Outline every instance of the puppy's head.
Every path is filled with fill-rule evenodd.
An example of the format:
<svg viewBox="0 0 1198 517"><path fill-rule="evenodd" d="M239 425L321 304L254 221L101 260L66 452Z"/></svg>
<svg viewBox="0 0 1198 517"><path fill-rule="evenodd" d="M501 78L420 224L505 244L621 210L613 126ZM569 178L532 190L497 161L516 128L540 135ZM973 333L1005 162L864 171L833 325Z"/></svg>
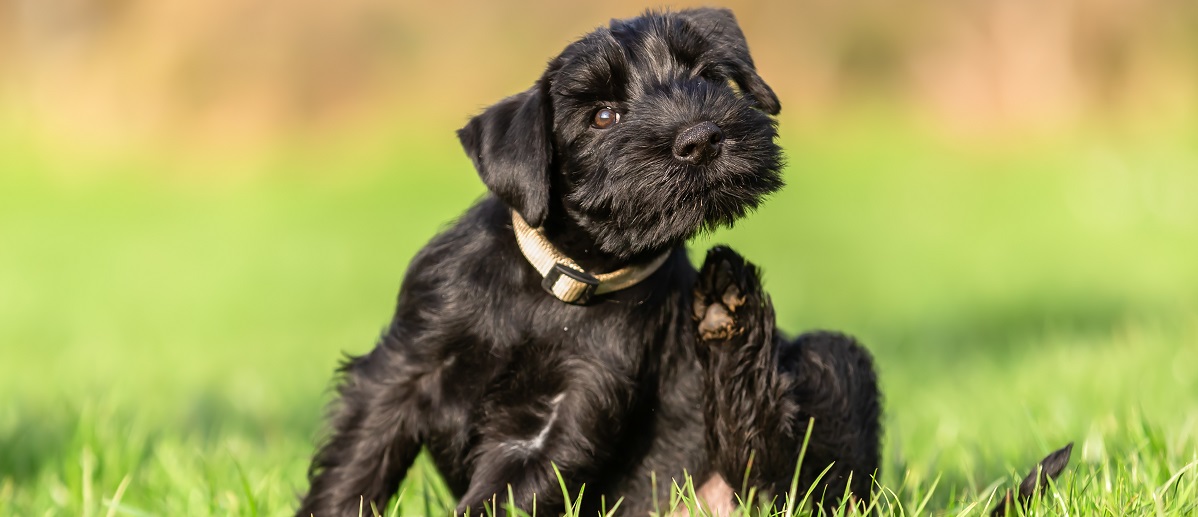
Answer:
<svg viewBox="0 0 1198 517"><path fill-rule="evenodd" d="M565 48L531 89L503 100L469 122L458 134L486 186L534 226L566 217L592 239L601 251L623 259L672 247L703 230L729 224L756 207L763 197L781 187L781 159L773 116L781 110L778 99L755 70L744 36L729 10L697 9L670 13L650 13L630 20L615 20Z"/></svg>

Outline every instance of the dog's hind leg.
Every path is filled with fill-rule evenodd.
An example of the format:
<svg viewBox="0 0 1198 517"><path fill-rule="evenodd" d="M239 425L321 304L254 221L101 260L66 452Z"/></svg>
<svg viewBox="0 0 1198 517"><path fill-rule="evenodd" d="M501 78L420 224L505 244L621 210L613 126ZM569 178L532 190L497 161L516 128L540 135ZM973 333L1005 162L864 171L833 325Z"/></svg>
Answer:
<svg viewBox="0 0 1198 517"><path fill-rule="evenodd" d="M813 332L802 335L786 345L781 363L795 381L792 391L800 410L796 428L797 433L805 433L809 425L813 426L799 482L801 486L811 487L824 468L829 469L812 489L819 490L812 498L826 505L838 502L847 487L857 503L869 504L874 480L879 470L880 426L880 395L870 354L850 336L832 332Z"/></svg>
<svg viewBox="0 0 1198 517"><path fill-rule="evenodd" d="M699 348L706 375L704 415L707 423L707 449L716 472L738 489L756 487L781 498L789 489L809 425L813 422L798 480L799 495L814 489L811 499L827 509L836 505L848 489L855 501L868 503L872 481L878 467L880 406L876 380L869 354L850 337L831 333L811 333L789 342L776 335L773 307L761 287L757 269L729 248L717 247L710 250L695 287L693 305Z"/></svg>

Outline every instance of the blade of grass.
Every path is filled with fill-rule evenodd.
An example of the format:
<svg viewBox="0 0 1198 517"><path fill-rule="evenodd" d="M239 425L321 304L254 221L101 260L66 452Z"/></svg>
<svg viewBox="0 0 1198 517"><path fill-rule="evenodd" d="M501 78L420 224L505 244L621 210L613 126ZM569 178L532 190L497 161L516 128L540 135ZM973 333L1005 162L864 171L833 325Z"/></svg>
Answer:
<svg viewBox="0 0 1198 517"><path fill-rule="evenodd" d="M108 509L105 515L107 517L114 517L122 499L126 489L131 481L131 474L126 474L118 486L112 498L108 503Z"/></svg>
<svg viewBox="0 0 1198 517"><path fill-rule="evenodd" d="M232 460L234 468L238 475L240 486L248 504L251 517L258 517L258 506L256 498L255 498L248 479L245 474L239 462L235 460Z"/></svg>
<svg viewBox="0 0 1198 517"><path fill-rule="evenodd" d="M802 445L799 454L795 469L784 506L783 513L786 517L792 517L796 509L793 504L797 497L798 483L803 464L814 426L814 417L809 418L808 424Z"/></svg>
<svg viewBox="0 0 1198 517"><path fill-rule="evenodd" d="M937 475L921 502L917 506L913 512L914 515L921 515L929 502L937 487L941 479L941 474L937 474Z"/></svg>

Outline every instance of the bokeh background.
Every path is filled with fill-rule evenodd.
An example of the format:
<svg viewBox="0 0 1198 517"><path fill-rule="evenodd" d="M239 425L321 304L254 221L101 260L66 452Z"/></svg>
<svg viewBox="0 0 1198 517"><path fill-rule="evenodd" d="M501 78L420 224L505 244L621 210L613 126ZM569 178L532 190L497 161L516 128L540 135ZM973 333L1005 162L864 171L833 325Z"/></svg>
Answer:
<svg viewBox="0 0 1198 517"><path fill-rule="evenodd" d="M661 5L631 2L317 0L0 0L0 506L16 514L285 514L302 480L340 353L364 353L386 321L407 262L416 250L484 191L452 133L482 107L528 86L565 43L607 21ZM1146 480L1164 479L1195 456L1198 396L1198 4L1174 0L979 0L973 1L799 0L768 2L731 1L762 74L780 96L788 188L735 228L697 239L695 250L726 241L763 267L783 325L790 329L837 328L859 335L876 354L888 400L885 482L914 507L927 491L935 508L965 506L1051 448L1075 440L1081 465L1145 465ZM420 470L411 493L436 491Z"/></svg>

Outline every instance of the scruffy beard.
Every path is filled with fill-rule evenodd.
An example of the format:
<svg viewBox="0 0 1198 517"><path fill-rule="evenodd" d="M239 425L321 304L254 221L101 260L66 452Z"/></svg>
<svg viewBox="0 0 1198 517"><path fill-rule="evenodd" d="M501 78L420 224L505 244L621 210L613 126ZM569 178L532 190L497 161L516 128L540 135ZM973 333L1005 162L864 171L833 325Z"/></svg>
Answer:
<svg viewBox="0 0 1198 517"><path fill-rule="evenodd" d="M565 207L568 215L593 238L601 251L622 259L679 245L701 232L730 225L757 207L767 195L783 187L781 149L775 144L776 122L734 94L709 87L663 93L632 109L633 115L601 138L585 144L572 160L564 160L561 168L567 184ZM719 156L705 165L690 165L674 158L672 148L679 127L709 119L721 128L725 136Z"/></svg>

